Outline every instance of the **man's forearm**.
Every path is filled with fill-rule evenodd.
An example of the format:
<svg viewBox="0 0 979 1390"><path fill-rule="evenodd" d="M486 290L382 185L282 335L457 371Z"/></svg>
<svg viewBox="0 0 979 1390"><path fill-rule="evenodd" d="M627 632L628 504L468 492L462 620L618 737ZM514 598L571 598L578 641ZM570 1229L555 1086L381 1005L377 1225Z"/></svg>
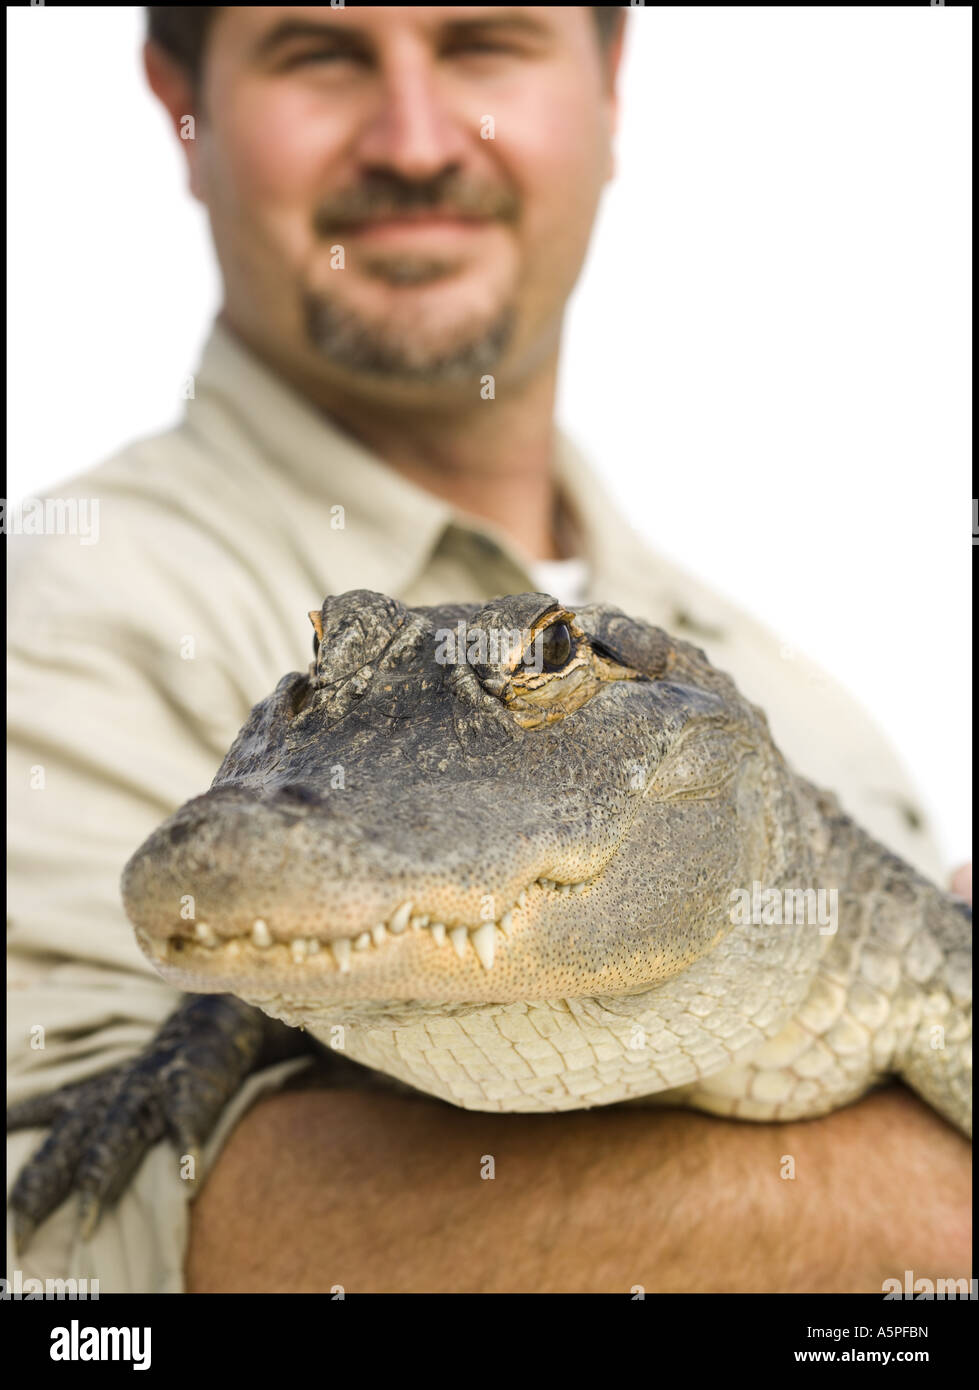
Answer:
<svg viewBox="0 0 979 1390"><path fill-rule="evenodd" d="M193 1211L187 1271L190 1291L323 1291L338 1285L349 1291L630 1291L844 1291L878 1292L887 1277L967 1277L970 1271L970 1149L965 1140L908 1092L895 1087L817 1121L759 1126L673 1110L618 1109L549 1116L492 1115L459 1111L422 1098L348 1091L282 1092L255 1105L229 1140Z"/></svg>

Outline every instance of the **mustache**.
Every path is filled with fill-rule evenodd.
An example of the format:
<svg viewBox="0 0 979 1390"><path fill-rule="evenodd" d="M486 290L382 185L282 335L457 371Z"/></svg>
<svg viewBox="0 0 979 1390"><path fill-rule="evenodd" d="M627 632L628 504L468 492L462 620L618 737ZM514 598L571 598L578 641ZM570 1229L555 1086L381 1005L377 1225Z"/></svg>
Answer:
<svg viewBox="0 0 979 1390"><path fill-rule="evenodd" d="M520 214L520 200L510 190L483 185L449 169L425 180L409 180L393 173L377 172L369 174L356 186L330 196L320 204L314 215L314 226L318 235L327 237L352 224L421 211L432 211L440 214L478 217L513 222Z"/></svg>

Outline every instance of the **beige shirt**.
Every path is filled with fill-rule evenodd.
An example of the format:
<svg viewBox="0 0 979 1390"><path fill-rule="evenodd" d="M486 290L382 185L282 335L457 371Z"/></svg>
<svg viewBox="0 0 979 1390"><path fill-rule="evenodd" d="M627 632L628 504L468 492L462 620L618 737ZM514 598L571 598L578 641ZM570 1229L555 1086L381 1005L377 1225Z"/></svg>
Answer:
<svg viewBox="0 0 979 1390"><path fill-rule="evenodd" d="M86 546L74 535L10 536L9 657L9 1064L11 1100L92 1074L144 1045L179 997L154 974L138 949L119 900L119 874L127 857L162 818L206 787L249 710L288 671L306 668L312 647L308 613L328 594L362 586L416 604L472 600L537 588L531 566L495 528L460 514L390 470L277 379L220 324L206 345L185 417L175 429L133 444L56 491L59 497L99 500L98 542ZM768 713L776 740L799 771L839 792L846 808L871 832L934 878L945 872L897 759L867 717L839 687L721 597L648 550L614 510L569 441L558 437L557 468L564 495L578 519L583 567L543 572L697 642ZM65 1204L41 1229L20 1261L8 1250L8 1277L99 1277L102 1290L180 1291L188 1206L172 1148L162 1143L151 1152L129 1191L88 1242L79 1239L74 1204ZM290 1062L255 1077L227 1111L204 1156L209 1163L247 1105L298 1065ZM8 1139L8 1181L43 1136L32 1130Z"/></svg>

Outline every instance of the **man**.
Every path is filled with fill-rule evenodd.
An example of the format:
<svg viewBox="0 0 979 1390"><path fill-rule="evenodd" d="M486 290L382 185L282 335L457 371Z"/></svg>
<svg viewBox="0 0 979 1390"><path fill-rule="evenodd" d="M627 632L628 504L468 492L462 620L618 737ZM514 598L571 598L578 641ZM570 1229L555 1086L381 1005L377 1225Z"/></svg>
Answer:
<svg viewBox="0 0 979 1390"><path fill-rule="evenodd" d="M144 963L118 901L118 870L146 833L178 804L204 788L251 705L308 658L301 616L328 592L371 587L419 604L543 588L569 603L599 597L697 640L769 713L777 741L802 772L837 790L858 820L933 877L943 869L898 766L867 719L834 687L781 656L771 637L693 580L648 553L612 509L552 417L562 321L611 164L622 19L613 9L522 7L164 7L151 10L146 73L183 143L193 192L207 207L226 288L181 426L133 446L76 481L67 494L100 498L101 542L86 549L25 537L11 615L13 1098L87 1075L142 1046L176 1000ZM966 1181L966 1145L910 1096L894 1091L811 1125L757 1127L656 1111L539 1117L464 1115L423 1099L280 1088L295 1063L257 1076L227 1111L204 1159L212 1177L192 1209L171 1148L157 1145L120 1203L88 1237L68 1203L40 1229L20 1266L27 1272L97 1276L111 1289L348 1289L873 1288L894 1271L953 1274L966 1259L957 1223ZM905 1190L928 1166L913 1218L900 1222ZM13 1136L8 1165L15 1172L39 1136ZM479 1158L495 1153L500 1182L479 1182ZM796 1155L801 1178L780 1182L780 1155Z"/></svg>

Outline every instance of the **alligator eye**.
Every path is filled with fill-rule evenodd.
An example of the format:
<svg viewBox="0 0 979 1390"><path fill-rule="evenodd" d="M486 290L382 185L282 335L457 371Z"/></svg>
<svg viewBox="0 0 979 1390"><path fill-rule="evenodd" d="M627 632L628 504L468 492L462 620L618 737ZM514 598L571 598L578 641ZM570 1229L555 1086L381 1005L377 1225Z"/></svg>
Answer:
<svg viewBox="0 0 979 1390"><path fill-rule="evenodd" d="M541 635L542 641L541 648L544 671L556 671L565 666L574 654L574 645L568 625L564 622L557 622L546 628Z"/></svg>

